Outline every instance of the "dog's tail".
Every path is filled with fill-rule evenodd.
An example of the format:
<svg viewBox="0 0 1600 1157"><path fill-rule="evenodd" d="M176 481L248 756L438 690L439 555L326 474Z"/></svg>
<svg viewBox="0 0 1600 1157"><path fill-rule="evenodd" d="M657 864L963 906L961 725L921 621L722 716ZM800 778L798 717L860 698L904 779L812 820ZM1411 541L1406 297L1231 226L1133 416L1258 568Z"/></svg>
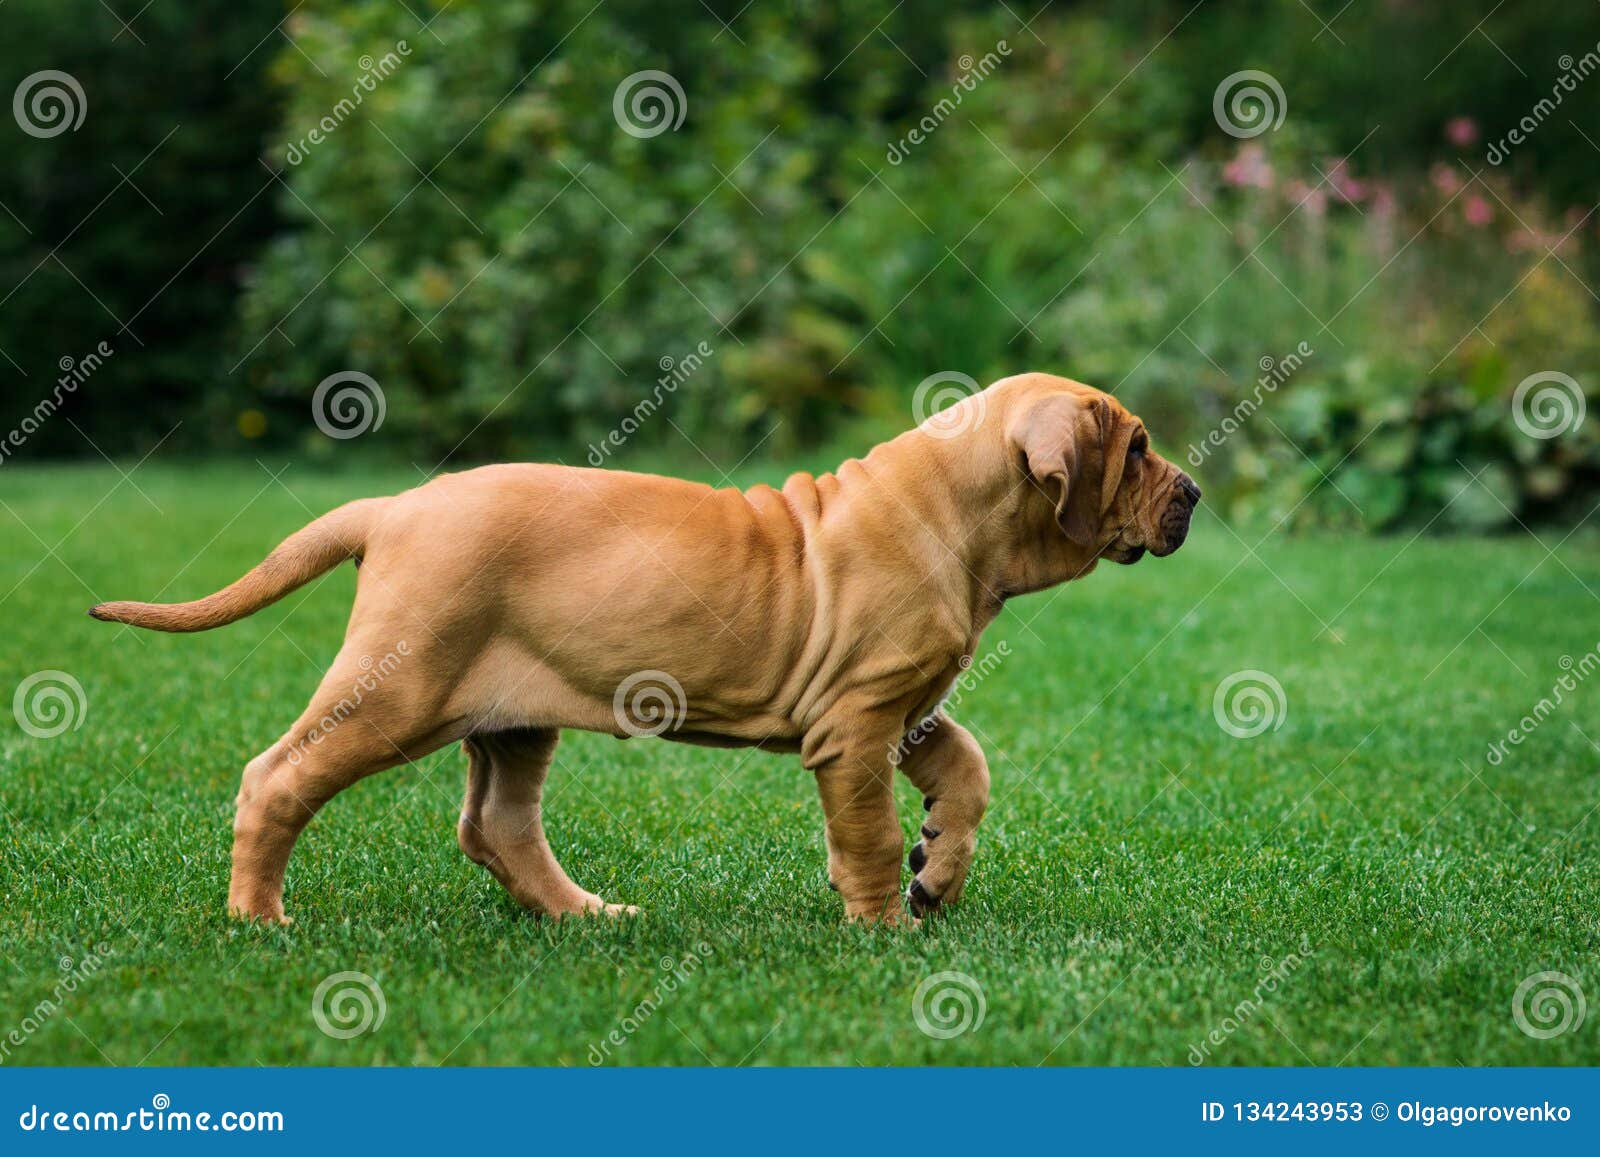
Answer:
<svg viewBox="0 0 1600 1157"><path fill-rule="evenodd" d="M89 615L97 619L168 632L196 632L225 625L254 613L350 558L361 560L369 535L387 498L352 501L317 519L284 540L263 561L231 585L207 597L192 602L161 604L126 601L102 603L89 609Z"/></svg>

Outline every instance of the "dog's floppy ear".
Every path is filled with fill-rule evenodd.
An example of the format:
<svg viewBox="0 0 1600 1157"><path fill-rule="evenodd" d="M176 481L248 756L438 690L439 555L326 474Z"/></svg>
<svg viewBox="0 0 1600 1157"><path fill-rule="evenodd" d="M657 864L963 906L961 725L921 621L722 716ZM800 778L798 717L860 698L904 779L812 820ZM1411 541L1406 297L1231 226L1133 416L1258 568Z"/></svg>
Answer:
<svg viewBox="0 0 1600 1157"><path fill-rule="evenodd" d="M1086 400L1060 393L1031 404L1014 422L1009 432L1013 444L1019 448L1034 482L1056 497L1056 520L1068 540L1083 546L1091 545L1099 530L1103 512L1109 505L1108 497L1114 497L1131 435L1123 435L1118 453L1115 479L1107 470L1106 443L1116 421L1105 398Z"/></svg>
<svg viewBox="0 0 1600 1157"><path fill-rule="evenodd" d="M1131 445L1139 424L1125 411L1118 410L1103 398L1097 398L1095 404L1098 409L1101 432L1103 464L1099 511L1102 518L1111 507L1122 482Z"/></svg>

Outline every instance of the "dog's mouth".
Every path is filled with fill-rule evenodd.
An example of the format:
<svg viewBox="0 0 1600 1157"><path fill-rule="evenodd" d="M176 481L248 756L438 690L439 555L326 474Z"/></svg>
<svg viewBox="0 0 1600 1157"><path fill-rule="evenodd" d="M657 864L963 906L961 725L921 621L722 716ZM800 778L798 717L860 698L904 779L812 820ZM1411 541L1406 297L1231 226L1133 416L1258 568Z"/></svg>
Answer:
<svg viewBox="0 0 1600 1157"><path fill-rule="evenodd" d="M1187 539L1191 526L1193 513L1201 496L1200 488L1185 474L1180 474L1174 485L1173 493L1162 515L1159 526L1161 546L1152 548L1152 553L1157 557L1164 557L1173 553L1181 547Z"/></svg>
<svg viewBox="0 0 1600 1157"><path fill-rule="evenodd" d="M1177 551L1185 542L1190 530L1193 513L1201 497L1200 489L1187 474L1179 472L1171 485L1168 500L1153 534L1145 533L1146 543L1134 544L1122 541L1122 535L1102 550L1101 557L1122 565L1131 565L1138 562L1148 553L1155 557L1165 557Z"/></svg>
<svg viewBox="0 0 1600 1157"><path fill-rule="evenodd" d="M1176 500L1168 509L1161 520L1161 545L1152 549L1152 553L1157 557L1165 557L1177 551L1186 541L1191 526L1192 508Z"/></svg>

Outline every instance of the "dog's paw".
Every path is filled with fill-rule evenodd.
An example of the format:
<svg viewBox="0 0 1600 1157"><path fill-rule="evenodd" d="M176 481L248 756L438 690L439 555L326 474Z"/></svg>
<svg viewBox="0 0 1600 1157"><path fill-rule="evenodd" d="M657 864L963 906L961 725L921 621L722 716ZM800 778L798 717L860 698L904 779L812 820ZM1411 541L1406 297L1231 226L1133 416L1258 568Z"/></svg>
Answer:
<svg viewBox="0 0 1600 1157"><path fill-rule="evenodd" d="M904 905L902 895L897 892L892 892L878 900L857 899L846 901L846 921L851 924L872 925L885 925L895 927L916 927L919 922L915 914Z"/></svg>
<svg viewBox="0 0 1600 1157"><path fill-rule="evenodd" d="M908 864L914 876L905 893L905 905L917 917L927 916L939 910L946 899L954 900L959 891L954 864L943 856L935 857L930 850L946 851L936 843L942 832L925 822L920 829L922 839L912 846L908 855ZM929 864L936 858L940 861L930 871Z"/></svg>
<svg viewBox="0 0 1600 1157"><path fill-rule="evenodd" d="M612 918L632 917L640 914L641 910L637 905L612 903L600 901L596 897L596 903L586 907L580 912L573 915L592 916L600 916Z"/></svg>
<svg viewBox="0 0 1600 1157"><path fill-rule="evenodd" d="M642 911L637 905L609 903L591 894L582 900L561 908L534 908L535 915L560 921L585 919L597 917L618 918L638 916Z"/></svg>
<svg viewBox="0 0 1600 1157"><path fill-rule="evenodd" d="M280 906L275 910L265 910L257 911L231 904L228 910L228 916L237 921L269 927L287 927L293 925L293 918L285 915Z"/></svg>
<svg viewBox="0 0 1600 1157"><path fill-rule="evenodd" d="M887 909L878 912L846 914L846 923L850 925L872 927L883 926L887 927L917 929L921 923L920 918L904 907L897 896L893 910Z"/></svg>
<svg viewBox="0 0 1600 1157"><path fill-rule="evenodd" d="M910 911L919 919L938 911L941 905L941 898L930 893L919 878L914 878L907 889L905 902Z"/></svg>

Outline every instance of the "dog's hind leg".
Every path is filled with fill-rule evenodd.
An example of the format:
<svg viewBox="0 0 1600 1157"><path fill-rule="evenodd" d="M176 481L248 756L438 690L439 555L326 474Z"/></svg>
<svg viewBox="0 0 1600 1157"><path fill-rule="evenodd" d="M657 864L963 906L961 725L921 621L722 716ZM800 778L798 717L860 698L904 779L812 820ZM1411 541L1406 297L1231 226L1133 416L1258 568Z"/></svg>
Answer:
<svg viewBox="0 0 1600 1157"><path fill-rule="evenodd" d="M476 734L463 741L469 764L467 789L457 833L464 854L490 871L518 903L538 913L555 916L587 914L623 915L636 913L635 907L608 903L574 883L558 863L545 838L542 821L542 793L560 733L555 729L525 729Z"/></svg>
<svg viewBox="0 0 1600 1157"><path fill-rule="evenodd" d="M942 713L926 726L913 731L901 744L901 769L924 796L925 817L919 842L912 847L908 860L915 876L907 891L907 902L918 915L959 898L976 848L975 833L988 804L990 780L984 753L969 732Z"/></svg>
<svg viewBox="0 0 1600 1157"><path fill-rule="evenodd" d="M460 735L416 716L420 704L397 688L398 672L388 670L388 659L374 668L372 660L348 644L328 672L310 705L284 737L247 764L236 801L229 908L232 915L274 923L287 923L282 898L287 863L298 836L317 811L337 793L361 778L422 756Z"/></svg>

